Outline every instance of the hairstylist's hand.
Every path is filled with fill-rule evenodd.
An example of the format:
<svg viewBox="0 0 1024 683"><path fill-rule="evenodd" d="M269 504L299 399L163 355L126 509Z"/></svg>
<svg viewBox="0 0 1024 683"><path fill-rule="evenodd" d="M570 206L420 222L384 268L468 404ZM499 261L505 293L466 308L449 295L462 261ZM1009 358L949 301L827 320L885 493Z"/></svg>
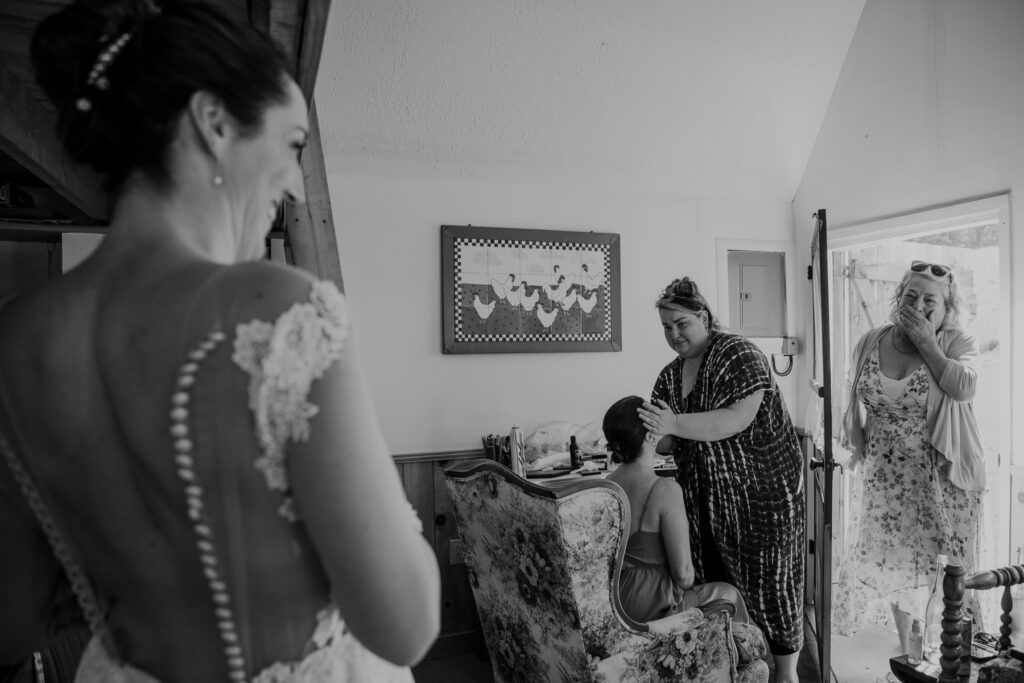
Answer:
<svg viewBox="0 0 1024 683"><path fill-rule="evenodd" d="M637 410L641 420L649 432L659 437L673 434L675 429L675 414L666 402L657 399L655 403L645 402Z"/></svg>
<svg viewBox="0 0 1024 683"><path fill-rule="evenodd" d="M933 322L934 311L929 311L925 314L917 310L914 306L906 304L899 308L899 321L904 331L914 345L919 349L930 343L935 343L937 327L939 323Z"/></svg>

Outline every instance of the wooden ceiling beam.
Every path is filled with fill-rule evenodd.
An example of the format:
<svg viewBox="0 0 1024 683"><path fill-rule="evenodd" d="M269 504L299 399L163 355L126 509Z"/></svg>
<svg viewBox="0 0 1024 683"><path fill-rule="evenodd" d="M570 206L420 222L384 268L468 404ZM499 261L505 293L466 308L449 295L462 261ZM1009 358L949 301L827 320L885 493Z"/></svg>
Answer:
<svg viewBox="0 0 1024 683"><path fill-rule="evenodd" d="M285 204L285 229L292 252L294 265L302 268L325 280L332 280L343 291L340 257L334 225L321 139L316 110L315 101L310 102L310 132L306 147L303 151L301 165L303 170L306 199L305 205Z"/></svg>
<svg viewBox="0 0 1024 683"><path fill-rule="evenodd" d="M305 8L306 0L271 0L269 7L269 25L267 30L269 34L283 49L288 59L288 63L294 77L298 58L298 52Z"/></svg>
<svg viewBox="0 0 1024 683"><path fill-rule="evenodd" d="M66 233L89 233L106 234L110 231L108 226L87 224L25 222L6 220L0 220L0 235L15 235L19 236L38 235L60 235Z"/></svg>
<svg viewBox="0 0 1024 683"><path fill-rule="evenodd" d="M108 216L108 197L95 173L68 160L55 136L56 122L55 114L32 96L19 78L5 64L0 63L0 121L0 148L54 190L87 218L99 222L105 222Z"/></svg>
<svg viewBox="0 0 1024 683"><path fill-rule="evenodd" d="M297 83L309 102L312 100L326 32L331 0L307 0L301 28L300 41L297 52L296 77Z"/></svg>
<svg viewBox="0 0 1024 683"><path fill-rule="evenodd" d="M293 264L310 272L322 279L334 281L343 291L340 257L334 225L318 118L313 94L327 23L330 0L250 0L250 10L269 2L269 33L281 46L289 57L295 79L309 104L309 137L302 158L306 203L300 206L286 205L283 222Z"/></svg>
<svg viewBox="0 0 1024 683"><path fill-rule="evenodd" d="M330 6L330 0L250 0L250 20L256 27L262 27L253 14L258 8L261 17L264 10L268 13L268 25L266 29L274 40L280 44L288 57L295 79L307 100L311 102L322 50Z"/></svg>

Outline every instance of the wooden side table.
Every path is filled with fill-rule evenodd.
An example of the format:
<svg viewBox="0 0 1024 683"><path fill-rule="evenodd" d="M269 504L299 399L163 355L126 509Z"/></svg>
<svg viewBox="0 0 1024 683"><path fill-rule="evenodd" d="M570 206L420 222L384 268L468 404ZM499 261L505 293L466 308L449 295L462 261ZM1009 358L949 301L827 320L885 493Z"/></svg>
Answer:
<svg viewBox="0 0 1024 683"><path fill-rule="evenodd" d="M926 663L915 665L908 664L906 655L901 655L897 657L890 658L890 668L893 674L903 683L936 683L939 671L938 665Z"/></svg>
<svg viewBox="0 0 1024 683"><path fill-rule="evenodd" d="M1003 657L998 657L984 663L972 662L969 682L974 683L1024 683L1024 663L1015 659ZM908 664L905 654L890 659L890 668L893 674L903 683L936 683L938 674L940 670L937 665L926 663L916 666Z"/></svg>

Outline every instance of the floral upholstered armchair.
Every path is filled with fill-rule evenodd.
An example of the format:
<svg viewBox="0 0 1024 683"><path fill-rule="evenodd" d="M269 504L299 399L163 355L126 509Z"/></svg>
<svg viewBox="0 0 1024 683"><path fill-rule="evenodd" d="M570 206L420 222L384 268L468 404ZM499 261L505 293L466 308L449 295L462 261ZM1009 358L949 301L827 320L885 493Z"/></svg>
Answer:
<svg viewBox="0 0 1024 683"><path fill-rule="evenodd" d="M454 506L466 564L496 682L535 683L539 681L730 681L765 683L769 676L763 637L755 627L731 622L731 606L724 602L703 611L694 608L647 624L633 622L620 607L617 586L629 528L629 504L620 486L600 479L578 479L547 487L531 483L491 460L470 460L446 469L446 484Z"/></svg>

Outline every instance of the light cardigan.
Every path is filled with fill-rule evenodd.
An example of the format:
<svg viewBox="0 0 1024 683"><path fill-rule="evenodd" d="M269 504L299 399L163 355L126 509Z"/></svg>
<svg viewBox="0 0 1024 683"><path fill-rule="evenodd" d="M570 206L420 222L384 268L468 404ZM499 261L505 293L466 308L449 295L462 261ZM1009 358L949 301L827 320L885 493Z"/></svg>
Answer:
<svg viewBox="0 0 1024 683"><path fill-rule="evenodd" d="M938 379L925 364L929 382L926 409L926 424L931 445L950 462L950 481L963 490L982 491L986 488L986 476L983 450L972 403L976 390L977 372L973 364L978 352L976 338L962 329L941 330L936 335L939 347L950 361ZM855 363L852 370L852 377L848 385L848 403L843 422L842 446L853 452L855 459L863 457L866 410L856 396L856 386L865 363L871 351L882 337L894 325L888 324L870 331L861 337L854 350Z"/></svg>

